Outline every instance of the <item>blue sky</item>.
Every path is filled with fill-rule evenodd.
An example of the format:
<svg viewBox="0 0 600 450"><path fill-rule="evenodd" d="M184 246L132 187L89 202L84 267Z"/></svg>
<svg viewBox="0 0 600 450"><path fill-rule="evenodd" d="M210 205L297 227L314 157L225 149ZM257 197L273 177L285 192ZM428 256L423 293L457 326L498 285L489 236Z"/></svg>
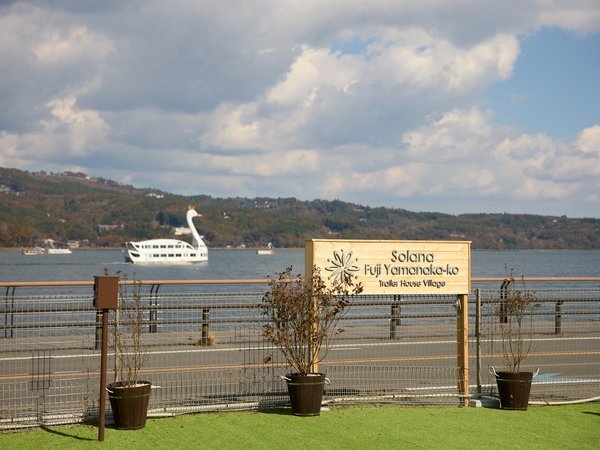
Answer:
<svg viewBox="0 0 600 450"><path fill-rule="evenodd" d="M583 127L590 127L600 122L600 89L598 85L600 78L600 37L599 33L582 36L572 32L555 28L546 28L520 38L520 55L516 62L513 75L507 80L491 85L486 94L490 107L494 112L495 120L518 127L529 133L545 132L559 139L572 140Z"/></svg>
<svg viewBox="0 0 600 450"><path fill-rule="evenodd" d="M600 2L579 0L540 2L536 0L372 0L366 3L349 0L231 0L227 2L180 0L111 0L100 2L71 2L43 0L0 1L0 166L32 171L77 171L140 187L150 187L184 195L296 197L303 200L336 199L368 205L450 213L525 213L577 217L600 217Z"/></svg>

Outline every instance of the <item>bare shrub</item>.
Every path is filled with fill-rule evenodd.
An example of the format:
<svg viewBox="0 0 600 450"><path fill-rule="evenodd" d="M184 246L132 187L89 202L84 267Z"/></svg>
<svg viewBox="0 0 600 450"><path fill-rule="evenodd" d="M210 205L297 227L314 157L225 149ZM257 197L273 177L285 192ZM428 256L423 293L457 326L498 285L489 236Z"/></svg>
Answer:
<svg viewBox="0 0 600 450"><path fill-rule="evenodd" d="M344 331L338 324L350 303L349 298L362 292L362 284L353 285L351 279L347 279L344 285L339 284L329 288L321 277L319 268L313 267L313 276L306 280L300 275L292 277L292 267L289 266L269 283L269 290L264 294L261 305L261 314L269 320L263 328L263 336L275 345L280 348L286 360L298 373L305 375L311 372L311 368L326 357L331 339Z"/></svg>
<svg viewBox="0 0 600 450"><path fill-rule="evenodd" d="M502 341L503 355L509 371L515 373L519 373L521 364L529 355L531 351L533 339L533 320L532 313L534 309L540 305L538 298L534 291L526 290L525 283L523 276L521 280L523 288L519 289L513 287L515 280L513 276L513 271L507 269L507 280L505 294L501 299L498 307L494 313L500 318L500 329Z"/></svg>
<svg viewBox="0 0 600 450"><path fill-rule="evenodd" d="M143 317L141 283L134 279L131 285L124 283L119 283L119 307L116 311L112 341L115 354L115 368L114 372L115 382L121 382L123 386L130 387L138 384L140 371L147 361L147 355L142 346L142 331ZM127 274L117 271L122 281L128 281ZM132 287L129 293L128 286Z"/></svg>

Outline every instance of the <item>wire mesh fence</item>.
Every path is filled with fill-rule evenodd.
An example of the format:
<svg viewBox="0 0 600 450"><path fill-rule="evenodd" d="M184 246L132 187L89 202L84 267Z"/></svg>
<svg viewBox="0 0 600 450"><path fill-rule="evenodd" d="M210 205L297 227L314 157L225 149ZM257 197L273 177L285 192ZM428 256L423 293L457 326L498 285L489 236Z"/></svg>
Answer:
<svg viewBox="0 0 600 450"><path fill-rule="evenodd" d="M533 291L538 299L537 303L523 320L526 342L525 350L528 354L521 366L522 370L537 373L533 381L531 396L532 403L565 402L581 399L600 397L600 305L598 288L562 288L558 289L540 288ZM479 338L472 343L472 353L479 356L478 361L480 368L476 391L494 395L497 391L492 368L506 367L500 327L503 319L501 313L502 296L498 289L477 290L476 295L479 299L481 317Z"/></svg>
<svg viewBox="0 0 600 450"><path fill-rule="evenodd" d="M251 409L288 405L286 386L280 377L291 371L280 352L263 339L260 306L265 284L233 287L177 284L145 285L141 287L143 338L146 361L140 377L153 383L149 415L156 416L208 410ZM93 307L93 292L90 286L72 287L8 287L0 309L0 429L6 429L94 420L98 417L101 322L99 313ZM326 404L365 402L396 402L409 405L460 405L461 401L457 363L457 300L456 296L364 296L355 298L340 324L345 331L335 338L319 368L329 379L324 398ZM592 397L600 392L600 288L568 288L536 290L541 303L531 316L533 346L525 366L539 372L532 389L532 399L540 401L561 401ZM503 365L497 310L501 295L498 289L478 289L470 298L470 395L495 395L495 384L488 367ZM116 364L113 352L109 352L109 382ZM114 326L117 314L110 312L110 325Z"/></svg>

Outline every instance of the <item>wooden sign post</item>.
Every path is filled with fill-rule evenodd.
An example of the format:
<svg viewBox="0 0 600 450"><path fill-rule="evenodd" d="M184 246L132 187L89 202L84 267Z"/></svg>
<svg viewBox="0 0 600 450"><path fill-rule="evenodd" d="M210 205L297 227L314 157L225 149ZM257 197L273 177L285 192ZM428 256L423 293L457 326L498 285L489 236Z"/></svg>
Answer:
<svg viewBox="0 0 600 450"><path fill-rule="evenodd" d="M457 354L459 373L458 388L464 405L468 405L468 297L471 288L470 241L414 241L340 240L310 239L306 241L305 260L305 273L307 278L311 277L313 267L318 267L324 280L331 285L352 279L354 284L361 283L363 287L362 295L401 295L405 294L430 295L452 294L457 296Z"/></svg>
<svg viewBox="0 0 600 450"><path fill-rule="evenodd" d="M104 441L105 427L106 403L106 382L107 364L108 342L108 326L109 310L118 308L118 289L119 277L113 276L95 276L94 291L94 307L98 310L102 310L102 327L101 350L100 389L100 397L99 404L100 408L99 415L99 424L98 441Z"/></svg>

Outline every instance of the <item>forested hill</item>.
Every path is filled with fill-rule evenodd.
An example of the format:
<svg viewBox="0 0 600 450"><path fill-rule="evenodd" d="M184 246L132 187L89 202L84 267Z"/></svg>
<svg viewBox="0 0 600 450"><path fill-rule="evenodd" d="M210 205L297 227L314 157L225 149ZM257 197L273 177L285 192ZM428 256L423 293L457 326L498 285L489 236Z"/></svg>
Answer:
<svg viewBox="0 0 600 450"><path fill-rule="evenodd" d="M275 247L304 247L304 238L417 239L444 240L470 240L474 249L600 249L600 218L583 219L519 214L470 214L452 215L437 213L415 213L403 209L375 208L339 201L302 201L292 198L213 198L207 195L187 196L175 195L152 189L138 189L101 178L89 178L85 174L68 172L59 174L31 173L13 169L0 168L0 247L29 247L44 239L52 239L59 242L78 241L90 246L121 247L126 241L173 236L173 227L185 225L185 212L191 203L204 216L195 222L209 247L241 246L256 247L272 242Z"/></svg>

